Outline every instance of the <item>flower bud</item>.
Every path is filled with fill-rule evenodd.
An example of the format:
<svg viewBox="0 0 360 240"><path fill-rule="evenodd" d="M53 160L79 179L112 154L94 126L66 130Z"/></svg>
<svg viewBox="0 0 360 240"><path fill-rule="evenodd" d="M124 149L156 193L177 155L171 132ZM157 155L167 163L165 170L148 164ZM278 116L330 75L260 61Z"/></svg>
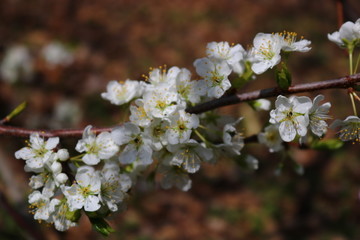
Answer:
<svg viewBox="0 0 360 240"><path fill-rule="evenodd" d="M57 154L60 161L67 161L65 160L69 159L69 153L67 149L61 149L57 151Z"/></svg>
<svg viewBox="0 0 360 240"><path fill-rule="evenodd" d="M62 166L59 162L55 161L51 166L51 171L55 173L60 173L62 170Z"/></svg>
<svg viewBox="0 0 360 240"><path fill-rule="evenodd" d="M64 184L68 179L68 176L64 173L59 173L56 177L56 181L60 184Z"/></svg>

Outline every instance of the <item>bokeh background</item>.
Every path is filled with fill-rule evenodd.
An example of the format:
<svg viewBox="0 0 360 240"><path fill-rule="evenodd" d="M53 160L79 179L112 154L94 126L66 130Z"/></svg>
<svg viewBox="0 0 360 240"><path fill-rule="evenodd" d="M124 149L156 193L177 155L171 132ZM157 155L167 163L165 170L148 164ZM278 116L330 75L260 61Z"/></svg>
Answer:
<svg viewBox="0 0 360 240"><path fill-rule="evenodd" d="M21 69L4 73L0 76L0 118L6 116L12 109L23 101L28 101L28 106L22 114L11 121L11 125L39 129L82 128L89 124L96 126L112 126L126 119L125 110L112 105L100 97L100 93L105 91L108 81L129 79L140 80L153 67L163 65L185 67L195 73L192 63L196 59L205 56L206 43L213 41L225 41L242 44L246 48L251 45L254 37L258 32L294 31L312 41L312 50L305 54L295 53L289 61L295 84L336 78L348 74L346 53L327 40L327 34L338 30L338 14L337 3L344 2L345 19L353 21L360 17L360 4L358 0L339 1L333 0L257 0L247 1L223 0L198 0L194 1L176 0L133 1L119 0L88 0L84 1L64 0L2 0L0 10L0 62L4 63L8 53L15 50L18 56L6 61L20 62ZM331 240L360 239L360 201L358 195L360 188L360 158L359 145L346 144L341 150L329 152L290 148L289 156L304 167L304 175L299 175L294 171L292 162L287 160L281 175L274 174L282 158L281 154L270 154L265 147L258 144L250 144L245 151L259 159L259 170L253 171L242 168L236 161L220 159L216 165L204 165L199 173L192 176L193 188L185 193L175 189L165 191L144 179L132 190L128 210L110 217L110 223L117 230L107 239L208 239ZM22 147L25 139L0 136L0 239L33 239L34 234L45 239L104 239L101 235L92 231L87 218L81 218L80 225L64 233L59 233L51 227L35 222L28 212L27 196L31 189L27 186L30 175L23 172L24 161L14 159L13 153ZM268 112L255 112L245 104L221 108L221 113L245 117L243 131L245 136L256 134L268 120ZM321 92L332 103L331 116L342 119L351 114L350 102L345 90L329 90ZM268 72L244 87L244 91L274 86L273 72ZM62 139L65 145L76 143L76 139ZM305 94L314 98L320 92ZM334 136L335 132L329 131L329 137Z"/></svg>

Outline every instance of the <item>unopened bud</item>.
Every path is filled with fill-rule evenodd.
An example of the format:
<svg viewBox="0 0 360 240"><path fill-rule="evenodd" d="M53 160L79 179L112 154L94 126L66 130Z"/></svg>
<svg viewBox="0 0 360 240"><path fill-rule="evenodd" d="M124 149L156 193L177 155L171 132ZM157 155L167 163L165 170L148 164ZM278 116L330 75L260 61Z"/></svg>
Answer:
<svg viewBox="0 0 360 240"><path fill-rule="evenodd" d="M64 173L61 173L56 176L56 180L59 184L63 184L68 180L68 176Z"/></svg>
<svg viewBox="0 0 360 240"><path fill-rule="evenodd" d="M65 160L69 159L69 153L67 149L61 149L57 151L57 154L60 161L67 161Z"/></svg>
<svg viewBox="0 0 360 240"><path fill-rule="evenodd" d="M62 166L59 162L55 161L51 166L51 171L55 173L58 173L62 171Z"/></svg>

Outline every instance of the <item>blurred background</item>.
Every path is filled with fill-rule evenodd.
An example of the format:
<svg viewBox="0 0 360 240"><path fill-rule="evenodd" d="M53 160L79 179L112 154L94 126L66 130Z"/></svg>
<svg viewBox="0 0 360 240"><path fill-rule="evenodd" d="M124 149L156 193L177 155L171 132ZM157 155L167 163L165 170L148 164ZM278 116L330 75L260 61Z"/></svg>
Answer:
<svg viewBox="0 0 360 240"><path fill-rule="evenodd" d="M142 79L142 74L147 74L150 67L157 67L161 65L185 67L191 70L196 78L192 64L195 59L204 57L206 44L212 41L225 41L242 44L246 48L250 46L257 32L294 31L312 41L312 50L307 54L294 53L289 64L294 83L312 82L345 76L348 72L347 57L346 53L327 40L327 34L338 30L337 0L262 0L244 1L226 0L222 1L210 0L185 1L181 0L128 1L124 0L90 0L84 1L62 0L2 0L0 10L0 118L4 117L15 107L23 101L28 101L28 106L22 114L11 121L10 125L38 129L82 128L89 124L99 127L112 126L124 120L124 109L112 105L99 97L110 80ZM289 156L303 166L305 171L303 175L296 174L291 161L286 161L281 175L274 174L282 158L281 154L270 154L266 148L258 144L251 144L244 150L259 159L259 170L253 171L243 169L234 161L222 159L215 165L203 165L199 173L192 176L193 188L185 193L175 189L166 191L147 183L145 178L131 193L131 199L127 211L112 216L109 223L117 230L107 239L201 239L340 240L360 238L360 201L358 195L360 188L360 158L359 145L346 144L341 150L330 152L290 148ZM27 196L30 191L28 184L29 175L23 172L24 161L14 159L14 152L22 147L25 139L1 136L0 161L0 239L37 239L104 239L92 230L87 218L82 218L79 225L62 234L45 224L38 224L28 212ZM269 118L268 112L256 113L246 104L221 108L221 113L244 117L243 133L247 136L258 133ZM332 104L331 113L334 119L343 119L352 113L345 90L328 90L321 92ZM271 70L246 86L242 91L246 91L275 86ZM354 21L360 17L360 4L358 0L346 0L345 5L345 19ZM75 144L77 139L61 139L65 145ZM311 92L304 95L315 97L319 92ZM329 137L334 136L334 132L329 130Z"/></svg>

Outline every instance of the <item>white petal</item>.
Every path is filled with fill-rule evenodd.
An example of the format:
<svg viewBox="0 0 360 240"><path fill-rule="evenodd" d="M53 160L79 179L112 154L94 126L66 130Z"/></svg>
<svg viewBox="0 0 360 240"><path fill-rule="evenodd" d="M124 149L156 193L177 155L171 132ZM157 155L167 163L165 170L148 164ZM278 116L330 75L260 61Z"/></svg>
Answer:
<svg viewBox="0 0 360 240"><path fill-rule="evenodd" d="M101 206L99 203L99 198L96 196L90 195L92 196L88 196L85 200L84 205L84 210L89 212L93 212L98 210Z"/></svg>
<svg viewBox="0 0 360 240"><path fill-rule="evenodd" d="M281 123L280 122L279 131L280 135L283 140L283 141L288 142L293 141L296 135L296 130L292 123L289 121L285 121Z"/></svg>

